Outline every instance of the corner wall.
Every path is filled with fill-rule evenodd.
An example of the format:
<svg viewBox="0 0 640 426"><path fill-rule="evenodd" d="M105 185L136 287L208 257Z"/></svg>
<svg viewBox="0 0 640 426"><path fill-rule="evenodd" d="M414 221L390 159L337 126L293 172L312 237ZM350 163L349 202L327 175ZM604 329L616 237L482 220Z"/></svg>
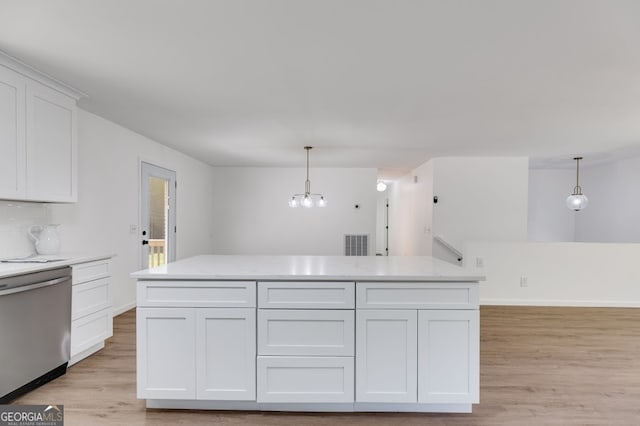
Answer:
<svg viewBox="0 0 640 426"><path fill-rule="evenodd" d="M116 254L111 264L114 295L114 311L120 312L135 305L135 281L129 278L129 274L140 269L139 231L130 233L130 225L139 226L139 160L144 160L176 171L178 183L177 200L177 258L212 252L213 230L213 199L210 189L214 177L212 167L84 110L78 109L79 164L78 203L50 205L52 222L62 224L59 229L63 251L67 253Z"/></svg>

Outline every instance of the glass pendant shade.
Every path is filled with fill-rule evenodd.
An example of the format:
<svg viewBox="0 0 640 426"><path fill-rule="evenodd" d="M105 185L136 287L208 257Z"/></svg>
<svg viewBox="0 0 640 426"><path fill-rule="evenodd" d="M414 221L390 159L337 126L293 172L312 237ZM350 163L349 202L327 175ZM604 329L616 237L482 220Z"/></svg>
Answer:
<svg viewBox="0 0 640 426"><path fill-rule="evenodd" d="M307 153L307 157L305 189L304 193L298 194L294 194L291 198L288 203L290 207L295 208L299 206L306 208L310 208L314 206L322 207L326 206L326 200L322 194L317 194L311 193L310 187L309 172L309 150L313 148L310 146L305 146L304 148Z"/></svg>
<svg viewBox="0 0 640 426"><path fill-rule="evenodd" d="M575 211L579 211L587 207L588 203L588 197L583 194L572 194L567 197L566 202L567 207Z"/></svg>

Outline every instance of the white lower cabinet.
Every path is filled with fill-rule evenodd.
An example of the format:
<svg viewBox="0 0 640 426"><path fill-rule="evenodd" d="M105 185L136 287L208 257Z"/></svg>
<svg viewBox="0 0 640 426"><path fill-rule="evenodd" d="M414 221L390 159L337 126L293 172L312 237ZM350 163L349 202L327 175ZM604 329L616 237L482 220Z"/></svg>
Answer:
<svg viewBox="0 0 640 426"><path fill-rule="evenodd" d="M479 310L358 310L356 316L356 401L363 402L446 404L470 404L479 402Z"/></svg>
<svg viewBox="0 0 640 426"><path fill-rule="evenodd" d="M479 403L479 310L419 310L418 315L418 403Z"/></svg>
<svg viewBox="0 0 640 426"><path fill-rule="evenodd" d="M417 310L356 310L356 402L416 403L417 397Z"/></svg>
<svg viewBox="0 0 640 426"><path fill-rule="evenodd" d="M257 396L257 403L352 403L354 398L354 357L323 357L259 356L257 362L258 367L257 378L258 391Z"/></svg>
<svg viewBox="0 0 640 426"><path fill-rule="evenodd" d="M195 309L183 308L137 308L137 393L139 398L195 399L196 395L195 317Z"/></svg>
<svg viewBox="0 0 640 426"><path fill-rule="evenodd" d="M137 308L138 397L152 399L251 400L255 400L256 315L254 308Z"/></svg>
<svg viewBox="0 0 640 426"><path fill-rule="evenodd" d="M110 259L103 259L95 261L76 264L72 265L72 314L70 352L71 358L69 362L70 366L76 363L103 348L106 340L113 335L112 287L110 273Z"/></svg>
<svg viewBox="0 0 640 426"><path fill-rule="evenodd" d="M197 399L224 400L255 400L256 394L256 382L255 378L256 370L256 314L254 308L202 308L196 310L196 395Z"/></svg>

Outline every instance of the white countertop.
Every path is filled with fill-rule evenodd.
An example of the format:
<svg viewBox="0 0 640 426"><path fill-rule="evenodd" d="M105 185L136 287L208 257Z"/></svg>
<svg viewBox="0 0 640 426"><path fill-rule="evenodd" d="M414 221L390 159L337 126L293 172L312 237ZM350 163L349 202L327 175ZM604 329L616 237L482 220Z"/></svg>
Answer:
<svg viewBox="0 0 640 426"><path fill-rule="evenodd" d="M185 259L154 268L133 273L131 277L141 280L202 280L206 279L219 280L254 280L258 279L279 280L349 280L372 281L397 280L404 281L483 281L485 277L471 271L431 257L423 256L367 256L363 257L331 256L251 256L229 255L202 255Z"/></svg>
<svg viewBox="0 0 640 426"><path fill-rule="evenodd" d="M105 254L97 255L83 255L62 253L62 254L53 255L47 257L59 259L65 259L59 261L43 263L0 263L0 279L23 274L36 272L82 263L100 260L114 257L114 255Z"/></svg>

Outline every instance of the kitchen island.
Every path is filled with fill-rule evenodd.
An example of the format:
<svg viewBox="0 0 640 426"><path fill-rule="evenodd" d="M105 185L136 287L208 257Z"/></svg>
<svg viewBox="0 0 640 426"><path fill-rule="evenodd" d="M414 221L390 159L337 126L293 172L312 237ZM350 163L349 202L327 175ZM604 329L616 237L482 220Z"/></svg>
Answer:
<svg viewBox="0 0 640 426"><path fill-rule="evenodd" d="M464 269L430 257L254 256L225 256L203 255L132 274L137 281L137 392L150 408L216 409L309 411L370 411L471 412L472 404L479 403L479 282L484 278Z"/></svg>

